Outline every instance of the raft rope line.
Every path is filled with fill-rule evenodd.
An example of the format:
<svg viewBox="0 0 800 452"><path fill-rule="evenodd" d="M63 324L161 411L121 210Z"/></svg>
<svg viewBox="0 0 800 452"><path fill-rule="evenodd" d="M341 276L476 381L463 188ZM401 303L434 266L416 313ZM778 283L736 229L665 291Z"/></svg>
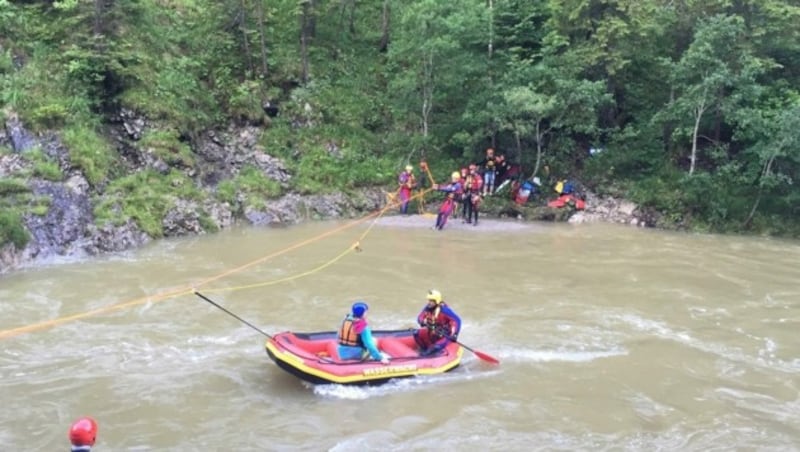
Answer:
<svg viewBox="0 0 800 452"><path fill-rule="evenodd" d="M200 287L211 283L307 245L360 224L374 217L373 221L352 245L334 258L315 268L299 274L277 280L254 284L218 289L204 289L208 293L240 290L279 284L312 275L334 264L353 251L361 251L360 244L370 232L380 218L390 209L399 206L399 201L390 201L384 207L363 217L310 238L296 243L243 265L239 266L203 280L198 283L112 305L58 318L0 331L0 339L7 339L21 334L45 329L89 317L121 310L134 306L157 302L192 294ZM409 200L423 197L428 192L433 191L432 187L411 196ZM429 169L426 168L433 186L434 182Z"/></svg>

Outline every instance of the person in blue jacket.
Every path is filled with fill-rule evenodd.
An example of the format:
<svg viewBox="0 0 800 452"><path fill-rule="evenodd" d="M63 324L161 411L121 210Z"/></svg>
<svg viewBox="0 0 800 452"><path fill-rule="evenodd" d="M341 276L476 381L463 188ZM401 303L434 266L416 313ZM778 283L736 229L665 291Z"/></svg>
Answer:
<svg viewBox="0 0 800 452"><path fill-rule="evenodd" d="M420 327L414 331L414 338L420 349L420 356L428 356L437 354L453 341L456 341L461 328L461 319L444 301L441 293L437 290L430 290L427 295L427 303L416 318Z"/></svg>
<svg viewBox="0 0 800 452"><path fill-rule="evenodd" d="M346 315L339 330L338 337L338 353L341 360L363 360L369 357L384 364L388 364L390 357L386 354L379 351L371 330L366 318L366 313L369 308L367 304L361 300L352 305L350 314Z"/></svg>

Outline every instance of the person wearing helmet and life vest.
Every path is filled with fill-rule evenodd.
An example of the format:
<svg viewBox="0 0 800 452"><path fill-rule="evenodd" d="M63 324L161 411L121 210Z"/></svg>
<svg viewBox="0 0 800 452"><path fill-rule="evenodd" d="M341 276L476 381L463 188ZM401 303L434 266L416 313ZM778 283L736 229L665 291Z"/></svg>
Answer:
<svg viewBox="0 0 800 452"><path fill-rule="evenodd" d="M446 185L434 184L433 189L447 193L446 199L440 207L434 229L442 230L451 214L452 214L456 207L457 202L460 200L463 193L463 186L460 172L456 171L451 174L451 183Z"/></svg>
<svg viewBox="0 0 800 452"><path fill-rule="evenodd" d="M477 227L478 219L478 210L481 199L481 190L483 183L482 179L477 170L477 165L471 164L468 171L469 171L464 181L464 193L462 205L463 218L463 222L470 223Z"/></svg>
<svg viewBox="0 0 800 452"><path fill-rule="evenodd" d="M427 294L427 303L418 315L417 320L420 327L414 331L414 338L420 349L420 356L428 356L436 354L442 350L452 341L456 341L461 328L461 319L443 299L442 294L437 290L432 289Z"/></svg>
<svg viewBox="0 0 800 452"><path fill-rule="evenodd" d="M68 434L71 444L71 452L90 452L96 441L98 426L95 420L90 417L83 417L73 422L70 428Z"/></svg>
<svg viewBox="0 0 800 452"><path fill-rule="evenodd" d="M352 305L350 313L346 315L339 329L338 336L338 353L341 360L363 360L369 357L384 364L388 364L390 357L386 354L379 351L377 345L367 321L366 314L369 308L367 304L361 300Z"/></svg>
<svg viewBox="0 0 800 452"><path fill-rule="evenodd" d="M400 203L400 213L404 215L408 214L408 205L411 197L412 191L417 185L416 179L413 173L413 165L407 165L402 173L401 172L398 178Z"/></svg>

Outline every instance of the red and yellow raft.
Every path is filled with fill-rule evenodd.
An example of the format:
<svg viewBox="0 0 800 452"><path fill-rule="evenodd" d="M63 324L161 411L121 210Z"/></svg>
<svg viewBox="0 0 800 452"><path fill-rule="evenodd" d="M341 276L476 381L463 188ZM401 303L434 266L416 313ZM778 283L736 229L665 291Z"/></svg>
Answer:
<svg viewBox="0 0 800 452"><path fill-rule="evenodd" d="M306 381L317 384L375 385L384 383L392 379L444 373L457 367L462 359L463 349L459 344L452 342L436 356L420 357L413 336L412 330L402 330L391 330L373 331L373 335L377 342L379 349L393 357L388 365L372 360L360 361L339 359L337 351L338 345L336 332L295 333L287 332L276 334L267 341L265 346L268 356L282 369Z"/></svg>

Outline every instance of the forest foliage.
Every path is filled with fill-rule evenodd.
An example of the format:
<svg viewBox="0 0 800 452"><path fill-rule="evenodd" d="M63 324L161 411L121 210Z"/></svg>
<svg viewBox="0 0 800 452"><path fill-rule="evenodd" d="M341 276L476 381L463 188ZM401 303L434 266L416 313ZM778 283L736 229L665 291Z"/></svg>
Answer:
<svg viewBox="0 0 800 452"><path fill-rule="evenodd" d="M627 197L664 215L671 223L716 231L750 231L798 236L800 207L800 48L800 6L789 0L455 0L127 0L0 0L0 119L13 110L31 128L62 130L74 163L83 170L91 184L110 187L107 193L130 193L146 175L115 174L116 152L102 134L102 125L123 106L169 125L177 137L194 137L198 132L234 121L262 125L265 151L286 160L294 176L291 189L304 193L390 183L403 163L426 158L438 177L451 172L455 165L476 160L489 145L523 165L525 177L575 178L599 193ZM231 198L237 189L260 199L279 194L281 187L257 181L246 170L238 179L224 182L219 196ZM7 212L0 226L17 218ZM158 217L150 228L157 234ZM142 200L160 196L147 192Z"/></svg>

